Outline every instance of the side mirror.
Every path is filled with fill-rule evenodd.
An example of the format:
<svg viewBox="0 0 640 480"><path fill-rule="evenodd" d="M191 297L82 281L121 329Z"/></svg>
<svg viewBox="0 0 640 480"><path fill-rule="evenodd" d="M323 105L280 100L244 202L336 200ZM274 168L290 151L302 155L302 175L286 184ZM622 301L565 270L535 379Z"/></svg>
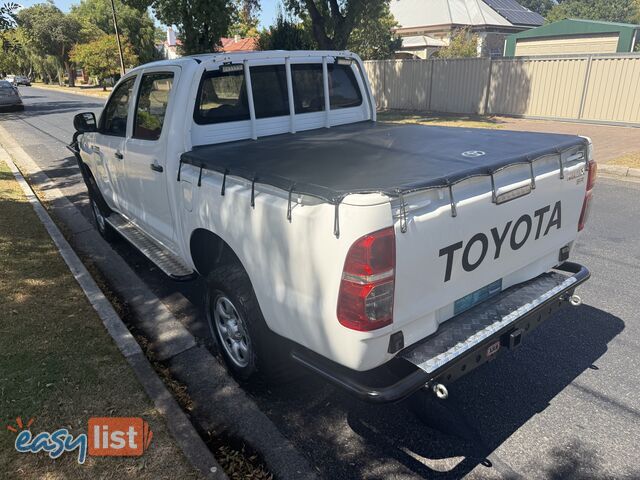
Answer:
<svg viewBox="0 0 640 480"><path fill-rule="evenodd" d="M93 132L97 131L97 123L95 115L93 112L86 112L75 115L73 122L75 130L79 133L84 133Z"/></svg>

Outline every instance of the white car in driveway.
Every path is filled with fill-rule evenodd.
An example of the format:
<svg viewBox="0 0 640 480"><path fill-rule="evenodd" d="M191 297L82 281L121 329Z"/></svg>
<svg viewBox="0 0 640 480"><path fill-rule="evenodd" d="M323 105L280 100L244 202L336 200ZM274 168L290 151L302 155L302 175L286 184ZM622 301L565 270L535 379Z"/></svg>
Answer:
<svg viewBox="0 0 640 480"><path fill-rule="evenodd" d="M18 90L11 82L4 80L0 80L0 110L8 109L19 110L23 110L24 106L20 94Z"/></svg>
<svg viewBox="0 0 640 480"><path fill-rule="evenodd" d="M447 384L514 346L562 304L579 302L573 290L590 276L586 268L568 261L579 231L584 228L597 170L590 140L579 136L376 123L375 103L361 59L348 51L278 51L229 54L209 54L147 64L129 71L115 87L98 121L91 112L75 116L76 133L72 146L87 184L98 229L108 239L118 232L172 278L185 281L199 274L207 281L206 318L228 368L238 378L245 381L265 372L277 377L288 370L292 359L364 399L381 402L398 400L425 386L444 396Z"/></svg>

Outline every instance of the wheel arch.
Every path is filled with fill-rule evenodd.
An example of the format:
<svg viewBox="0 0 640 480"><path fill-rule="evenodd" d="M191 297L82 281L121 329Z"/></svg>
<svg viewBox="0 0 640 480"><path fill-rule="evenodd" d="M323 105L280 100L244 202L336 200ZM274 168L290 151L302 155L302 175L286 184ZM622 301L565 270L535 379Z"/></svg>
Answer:
<svg viewBox="0 0 640 480"><path fill-rule="evenodd" d="M191 234L189 243L191 259L195 268L201 276L206 278L210 272L219 266L229 264L237 264L246 269L233 249L225 240L218 235L204 228L197 228Z"/></svg>

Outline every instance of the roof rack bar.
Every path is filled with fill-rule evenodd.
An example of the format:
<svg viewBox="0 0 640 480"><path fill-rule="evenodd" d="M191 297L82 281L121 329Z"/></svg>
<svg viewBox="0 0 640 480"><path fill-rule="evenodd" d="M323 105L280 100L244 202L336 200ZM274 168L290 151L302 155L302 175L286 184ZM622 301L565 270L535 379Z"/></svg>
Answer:
<svg viewBox="0 0 640 480"><path fill-rule="evenodd" d="M292 78L292 72L291 67L290 56L285 57L285 66L288 97L290 117L290 133L296 133L295 120L295 108L293 91Z"/></svg>
<svg viewBox="0 0 640 480"><path fill-rule="evenodd" d="M340 234L339 221L339 207L340 203L339 201L335 203L334 224L334 234L336 238L339 238Z"/></svg>
<svg viewBox="0 0 640 480"><path fill-rule="evenodd" d="M328 61L327 56L323 56L322 59L323 81L324 96L325 116L325 128L330 128L330 98L328 72Z"/></svg>
<svg viewBox="0 0 640 480"><path fill-rule="evenodd" d="M251 125L251 137L253 140L257 140L255 107L252 89L251 75L248 60L245 59L243 63L244 65L244 71L247 94L249 109Z"/></svg>

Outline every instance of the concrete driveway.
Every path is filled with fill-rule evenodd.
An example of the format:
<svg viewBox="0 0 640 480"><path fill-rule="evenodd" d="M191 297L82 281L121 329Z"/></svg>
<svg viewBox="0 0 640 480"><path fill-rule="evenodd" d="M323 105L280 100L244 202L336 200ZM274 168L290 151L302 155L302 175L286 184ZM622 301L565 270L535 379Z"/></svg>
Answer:
<svg viewBox="0 0 640 480"><path fill-rule="evenodd" d="M573 260L589 266L594 277L578 290L585 303L577 309L565 309L525 340L524 346L481 368L451 386L449 401L438 405L422 394L402 403L388 406L373 406L359 402L310 375L286 387L255 386L249 392L265 414L326 479L373 478L639 478L640 462L636 453L640 440L640 370L640 317L637 306L640 289L640 183L623 182L612 178L600 178L588 227L579 240ZM73 158L64 147L72 135L71 118L78 111L99 109L101 102L91 98L36 89L22 89L26 112L18 114L0 114L0 125L7 129L84 216L90 217L86 193ZM180 284L167 279L123 241L116 246L117 252L128 262L181 322L200 338L207 337L201 321L202 281ZM608 137L628 134L611 127L516 120L503 128L563 130L592 136L601 160L611 156ZM201 377L199 383L188 388L207 388L207 377Z"/></svg>
<svg viewBox="0 0 640 480"><path fill-rule="evenodd" d="M582 123L524 119L505 117L495 117L496 121L506 130L529 131L552 133L572 134L590 137L594 144L598 161L604 163L632 153L640 152L640 128L634 127L611 126Z"/></svg>

